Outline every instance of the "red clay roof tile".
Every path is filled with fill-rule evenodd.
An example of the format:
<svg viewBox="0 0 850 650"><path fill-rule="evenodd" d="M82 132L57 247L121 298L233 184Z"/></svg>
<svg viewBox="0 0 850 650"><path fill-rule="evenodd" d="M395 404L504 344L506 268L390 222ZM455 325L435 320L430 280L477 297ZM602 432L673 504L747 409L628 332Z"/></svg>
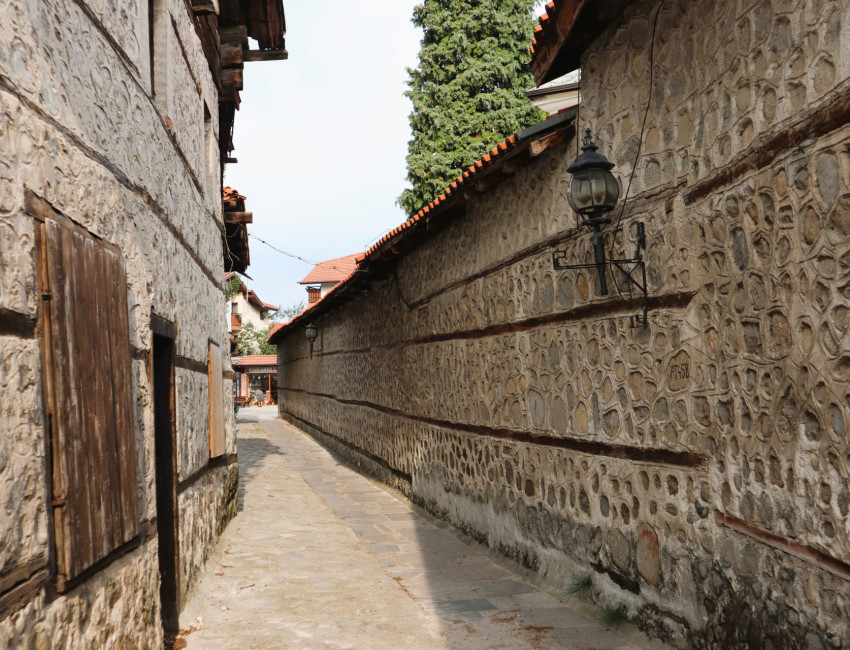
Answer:
<svg viewBox="0 0 850 650"><path fill-rule="evenodd" d="M239 367L267 365L277 365L277 355L246 355L238 358L233 364L234 367Z"/></svg>
<svg viewBox="0 0 850 650"><path fill-rule="evenodd" d="M324 261L317 264L310 273L308 273L298 284L318 284L332 282L339 282L350 275L357 265L356 259L358 254L349 255Z"/></svg>

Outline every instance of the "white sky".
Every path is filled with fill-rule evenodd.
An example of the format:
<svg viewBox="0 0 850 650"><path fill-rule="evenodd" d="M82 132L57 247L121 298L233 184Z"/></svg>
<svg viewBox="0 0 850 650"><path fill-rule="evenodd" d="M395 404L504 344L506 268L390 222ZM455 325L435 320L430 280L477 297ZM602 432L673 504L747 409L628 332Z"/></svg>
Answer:
<svg viewBox="0 0 850 650"><path fill-rule="evenodd" d="M245 63L241 110L236 113L233 154L240 163L227 165L224 182L247 197L246 208L255 215L248 231L283 250L317 262L364 250L388 230L402 223L406 216L394 202L405 186L405 159L410 132L408 118L412 106L405 96L406 67L415 67L422 33L410 21L416 0L367 0L355 3L345 0L285 0L288 61ZM248 283L265 302L286 306L307 298L305 288L297 284L313 266L285 256L250 237L251 264L246 272L254 279Z"/></svg>
<svg viewBox="0 0 850 650"><path fill-rule="evenodd" d="M249 232L285 251L317 262L365 250L386 232L402 223L407 217L394 201L406 186L405 159L410 132L408 118L412 106L405 96L408 67L416 66L422 32L411 24L412 10L419 0L325 0L321 3L305 0L285 0L288 61L246 63L241 110L236 114L233 153L240 163L228 165L224 182L247 197L246 208L255 215ZM250 237L249 285L263 301L285 307L306 299L306 290L298 283L313 266L286 256Z"/></svg>

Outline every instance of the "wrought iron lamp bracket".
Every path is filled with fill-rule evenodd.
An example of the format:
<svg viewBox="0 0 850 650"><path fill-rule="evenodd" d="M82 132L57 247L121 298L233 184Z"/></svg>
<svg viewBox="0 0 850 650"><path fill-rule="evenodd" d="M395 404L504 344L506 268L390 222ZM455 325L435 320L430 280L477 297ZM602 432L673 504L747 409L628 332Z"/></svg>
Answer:
<svg viewBox="0 0 850 650"><path fill-rule="evenodd" d="M639 326L648 327L647 317L649 305L645 262L642 256L646 243L644 224L640 222L637 225L637 239L635 253L632 258L608 258L605 252L602 232L594 232L594 243L595 262L588 264L566 264L567 250L556 250L552 255L554 270L598 269L599 274L601 291L602 295L608 295L605 273L607 267L616 268L627 280L630 296L633 288L643 295L642 314L634 314L629 317L630 326L634 328Z"/></svg>

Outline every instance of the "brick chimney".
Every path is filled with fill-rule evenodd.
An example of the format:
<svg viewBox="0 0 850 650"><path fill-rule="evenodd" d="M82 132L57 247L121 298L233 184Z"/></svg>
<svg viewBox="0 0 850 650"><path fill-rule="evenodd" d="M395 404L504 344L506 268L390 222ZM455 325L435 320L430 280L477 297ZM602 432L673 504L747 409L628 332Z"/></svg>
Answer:
<svg viewBox="0 0 850 650"><path fill-rule="evenodd" d="M307 287L308 299L308 304L313 304L319 301L321 295L321 291L320 287Z"/></svg>

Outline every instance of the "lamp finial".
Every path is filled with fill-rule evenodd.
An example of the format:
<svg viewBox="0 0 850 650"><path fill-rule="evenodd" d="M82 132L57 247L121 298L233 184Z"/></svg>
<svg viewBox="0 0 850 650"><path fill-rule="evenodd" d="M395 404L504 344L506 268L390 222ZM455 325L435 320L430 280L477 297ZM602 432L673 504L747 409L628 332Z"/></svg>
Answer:
<svg viewBox="0 0 850 650"><path fill-rule="evenodd" d="M593 141L590 128L586 128L584 137L583 142L582 151L597 151L598 148Z"/></svg>

